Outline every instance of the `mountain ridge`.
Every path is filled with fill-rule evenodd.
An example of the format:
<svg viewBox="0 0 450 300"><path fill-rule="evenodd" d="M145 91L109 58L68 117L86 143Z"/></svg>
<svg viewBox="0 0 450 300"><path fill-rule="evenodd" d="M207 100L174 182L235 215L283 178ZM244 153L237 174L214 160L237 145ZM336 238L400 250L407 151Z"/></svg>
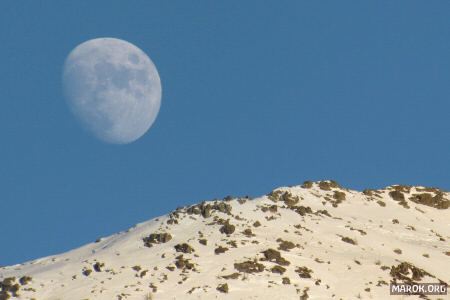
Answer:
<svg viewBox="0 0 450 300"><path fill-rule="evenodd" d="M450 236L448 216L450 193L439 189L417 186L395 185L377 190L371 189L360 192L342 187L334 181L308 181L298 186L280 187L268 194L254 199L246 197L207 201L174 210L167 214L136 225L124 232L120 232L68 252L39 259L17 265L0 268L0 299L309 299L381 299L389 297L389 283L435 282L450 283L449 242ZM417 297L437 299L441 296L422 296Z"/></svg>

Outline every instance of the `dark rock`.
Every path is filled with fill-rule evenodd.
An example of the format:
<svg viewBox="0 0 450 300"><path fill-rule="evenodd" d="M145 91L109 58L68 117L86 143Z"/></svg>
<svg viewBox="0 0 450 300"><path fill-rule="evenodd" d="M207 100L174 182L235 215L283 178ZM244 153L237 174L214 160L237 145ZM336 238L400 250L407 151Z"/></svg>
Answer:
<svg viewBox="0 0 450 300"><path fill-rule="evenodd" d="M286 260L282 257L281 256L280 252L276 250L270 248L262 252L264 255L264 261L269 261L277 263L277 264L285 266L290 264L290 262Z"/></svg>
<svg viewBox="0 0 450 300"><path fill-rule="evenodd" d="M342 237L341 240L347 243L354 245L358 244L357 243L356 241L348 237Z"/></svg>
<svg viewBox="0 0 450 300"><path fill-rule="evenodd" d="M214 250L215 254L217 255L225 252L229 250L227 247L224 247L220 246Z"/></svg>
<svg viewBox="0 0 450 300"><path fill-rule="evenodd" d="M103 267L104 267L104 263L102 263L98 262L94 264L93 267L96 272L101 272Z"/></svg>
<svg viewBox="0 0 450 300"><path fill-rule="evenodd" d="M217 290L223 293L228 293L229 290L228 285L227 283L223 284L219 284L217 288Z"/></svg>
<svg viewBox="0 0 450 300"><path fill-rule="evenodd" d="M183 244L178 244L174 246L175 250L178 252L187 253L191 253L195 251L190 245L186 243L181 243Z"/></svg>
<svg viewBox="0 0 450 300"><path fill-rule="evenodd" d="M284 267L278 265L273 267L272 266L271 271L273 273L277 273L282 275L286 270Z"/></svg>
<svg viewBox="0 0 450 300"><path fill-rule="evenodd" d="M262 225L261 224L259 221L255 221L253 224L254 227L258 227Z"/></svg>
<svg viewBox="0 0 450 300"><path fill-rule="evenodd" d="M19 281L21 285L27 285L31 280L32 282L32 277L28 276L24 276L20 278Z"/></svg>

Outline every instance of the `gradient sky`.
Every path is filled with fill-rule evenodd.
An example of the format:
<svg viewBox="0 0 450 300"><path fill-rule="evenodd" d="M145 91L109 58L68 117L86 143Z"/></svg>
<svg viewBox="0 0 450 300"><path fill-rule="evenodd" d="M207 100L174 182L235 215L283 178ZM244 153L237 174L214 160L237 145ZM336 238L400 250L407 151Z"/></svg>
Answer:
<svg viewBox="0 0 450 300"><path fill-rule="evenodd" d="M32 1L2 0L0 4L0 236L0 265L8 265L63 252L128 228L137 223L168 213L179 206L227 196L261 196L280 186L301 184L305 180L333 179L351 189L380 188L395 184L422 185L450 190L450 1L270 1L141 1ZM120 146L102 143L84 131L69 110L62 96L61 76L64 60L71 50L84 41L99 37L113 37L127 40L146 52L158 68L163 90L161 111L152 128L135 143Z"/></svg>

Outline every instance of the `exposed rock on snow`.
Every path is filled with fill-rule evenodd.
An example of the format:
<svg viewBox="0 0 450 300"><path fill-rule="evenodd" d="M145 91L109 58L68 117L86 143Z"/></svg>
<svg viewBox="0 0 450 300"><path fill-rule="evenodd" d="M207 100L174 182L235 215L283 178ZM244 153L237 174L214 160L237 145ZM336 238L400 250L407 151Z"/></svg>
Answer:
<svg viewBox="0 0 450 300"><path fill-rule="evenodd" d="M139 224L128 230L102 239L69 252L17 265L0 268L0 300L9 299L188 299L399 299L403 296L389 296L389 283L450 282L450 223L450 193L436 188L397 185L378 190L353 191L342 187L333 181L306 182L300 186L279 188L257 199L227 197L221 201L206 201L187 207L180 207L167 215ZM446 296L422 296L422 298L438 299ZM419 299L418 295L407 299Z"/></svg>

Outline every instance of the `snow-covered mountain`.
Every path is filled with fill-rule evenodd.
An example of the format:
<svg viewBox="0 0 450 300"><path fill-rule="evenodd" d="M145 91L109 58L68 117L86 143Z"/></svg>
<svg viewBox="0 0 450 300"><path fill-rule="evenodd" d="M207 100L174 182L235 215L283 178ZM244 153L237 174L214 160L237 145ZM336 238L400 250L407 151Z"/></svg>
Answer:
<svg viewBox="0 0 450 300"><path fill-rule="evenodd" d="M267 195L254 199L247 197L204 202L188 207L181 207L163 216L138 224L132 228L68 252L12 266L0 268L0 299L141 299L384 299L401 299L406 296L389 296L389 282L450 282L450 193L434 188L398 185L379 190L352 191L342 187L332 181L306 182L300 186L278 188ZM422 296L422 298L443 299L448 296ZM408 296L407 299L417 299L421 296Z"/></svg>

